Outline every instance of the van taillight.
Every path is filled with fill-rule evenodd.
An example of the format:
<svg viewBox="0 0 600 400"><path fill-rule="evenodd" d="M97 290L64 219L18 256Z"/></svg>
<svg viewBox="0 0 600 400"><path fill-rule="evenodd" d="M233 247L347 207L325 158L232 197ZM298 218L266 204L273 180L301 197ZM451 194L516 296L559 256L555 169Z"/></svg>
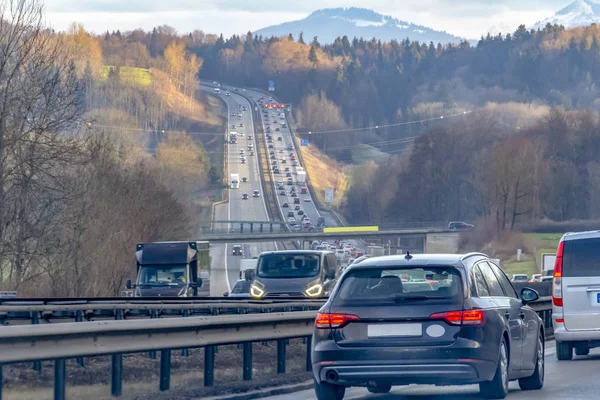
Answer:
<svg viewBox="0 0 600 400"><path fill-rule="evenodd" d="M316 318L315 323L315 327L318 329L338 329L343 327L349 323L349 322L358 321L360 320L358 316L354 315L344 314L339 314L319 313Z"/></svg>
<svg viewBox="0 0 600 400"><path fill-rule="evenodd" d="M480 326L485 324L485 312L482 310L467 310L463 311L456 311L432 314L429 319L436 320L443 320L451 325L476 326Z"/></svg>
<svg viewBox="0 0 600 400"><path fill-rule="evenodd" d="M563 263L564 241L561 241L559 244L556 255L553 277L552 294L553 304L558 307L563 307L562 290L562 285Z"/></svg>

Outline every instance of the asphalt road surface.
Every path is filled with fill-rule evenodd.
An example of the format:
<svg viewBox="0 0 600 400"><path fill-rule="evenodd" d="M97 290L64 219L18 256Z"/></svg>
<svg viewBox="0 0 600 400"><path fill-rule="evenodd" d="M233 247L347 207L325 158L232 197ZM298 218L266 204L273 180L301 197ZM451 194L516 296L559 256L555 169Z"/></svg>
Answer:
<svg viewBox="0 0 600 400"><path fill-rule="evenodd" d="M511 382L508 400L540 400L544 399L571 400L590 400L600 398L600 386L596 381L595 374L600 368L600 349L592 350L589 356L575 356L573 361L556 361L554 342L549 342L546 351L546 365L545 384L543 389L539 391L523 391L519 389L517 382ZM441 387L412 385L410 386L393 388L389 395L374 395L361 388L352 388L347 390L344 400L448 400L481 399L478 392L478 386L453 386ZM313 390L307 390L301 392L264 398L271 400L316 400Z"/></svg>
<svg viewBox="0 0 600 400"><path fill-rule="evenodd" d="M225 95L226 91L222 90L219 96L227 103L228 131L236 131L238 135L238 144L228 144L228 178L233 173L238 173L241 179L246 176L248 183L240 182L239 189L229 189L229 202L215 207L215 220L268 221L268 217L261 187L261 175L256 155L250 156L248 150L248 143L251 142L257 146L252 117L251 106L245 98L232 92L229 96ZM222 296L224 292L229 292L239 278L240 262L241 258L251 258L257 256L262 252L276 249L274 242L262 243L240 244L244 247L244 257L232 256L232 246L237 243L211 246L211 296ZM214 229L229 231L240 227L221 224ZM246 162L242 164L240 153L241 148L245 151ZM259 190L260 197L252 197L253 190ZM242 200L242 193L248 193L248 200ZM246 111L240 111L239 106L246 107ZM241 112L243 116L237 116ZM213 90L208 88L203 90Z"/></svg>

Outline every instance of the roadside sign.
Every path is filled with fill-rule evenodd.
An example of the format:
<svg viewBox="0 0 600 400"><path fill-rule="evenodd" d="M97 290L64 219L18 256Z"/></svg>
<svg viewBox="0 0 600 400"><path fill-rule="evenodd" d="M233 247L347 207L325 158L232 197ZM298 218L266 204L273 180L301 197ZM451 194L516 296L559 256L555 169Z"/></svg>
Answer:
<svg viewBox="0 0 600 400"><path fill-rule="evenodd" d="M334 189L326 189L325 192L325 202L328 203L333 203L334 197Z"/></svg>
<svg viewBox="0 0 600 400"><path fill-rule="evenodd" d="M17 291L0 291L0 298L16 298L17 296Z"/></svg>
<svg viewBox="0 0 600 400"><path fill-rule="evenodd" d="M301 139L301 143L300 144L305 147L309 145L309 140L307 139Z"/></svg>
<svg viewBox="0 0 600 400"><path fill-rule="evenodd" d="M274 80L269 80L268 83L268 89L270 92L275 91L276 83Z"/></svg>

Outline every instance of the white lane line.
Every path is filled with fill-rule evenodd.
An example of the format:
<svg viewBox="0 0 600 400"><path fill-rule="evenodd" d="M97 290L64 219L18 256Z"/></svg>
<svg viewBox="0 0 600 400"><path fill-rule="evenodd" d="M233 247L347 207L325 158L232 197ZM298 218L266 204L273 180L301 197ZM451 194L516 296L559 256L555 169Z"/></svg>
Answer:
<svg viewBox="0 0 600 400"><path fill-rule="evenodd" d="M228 266L227 259L229 254L228 249L228 243L225 244L225 249L224 262L226 283L229 294L231 291L231 287L229 279L228 270ZM231 215L232 191L230 186L228 190L229 191L228 212L228 221L231 221ZM226 99L228 120L227 128L231 125L230 123L230 108L229 103ZM231 155L229 149L229 144L227 145L228 151L227 157L231 162ZM226 229L229 231L231 230L231 224L228 224ZM232 171L228 171L230 175Z"/></svg>

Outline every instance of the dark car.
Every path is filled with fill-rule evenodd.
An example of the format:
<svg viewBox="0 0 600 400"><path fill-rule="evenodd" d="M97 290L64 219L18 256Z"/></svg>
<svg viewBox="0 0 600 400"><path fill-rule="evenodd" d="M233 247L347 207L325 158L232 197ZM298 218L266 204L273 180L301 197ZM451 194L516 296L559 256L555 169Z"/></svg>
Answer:
<svg viewBox="0 0 600 400"><path fill-rule="evenodd" d="M290 211L289 213L288 211L288 215L287 213L288 218L294 218L295 216L294 217L294 212Z"/></svg>
<svg viewBox="0 0 600 400"><path fill-rule="evenodd" d="M248 200L248 195L247 193L243 193L242 195L242 199L244 200Z"/></svg>
<svg viewBox="0 0 600 400"><path fill-rule="evenodd" d="M298 197L294 197L294 204L300 204L300 199Z"/></svg>
<svg viewBox="0 0 600 400"><path fill-rule="evenodd" d="M280 141L282 141L283 140L281 136L278 136L277 140ZM277 132L279 129L278 127Z"/></svg>
<svg viewBox="0 0 600 400"><path fill-rule="evenodd" d="M294 191L293 190L290 194L294 199L294 203L299 204L300 202L298 197L297 199L297 193Z"/></svg>
<svg viewBox="0 0 600 400"><path fill-rule="evenodd" d="M232 255L236 255L241 256L243 255L243 249L242 245L236 244L238 245L233 245L232 250Z"/></svg>
<svg viewBox="0 0 600 400"><path fill-rule="evenodd" d="M304 216L304 210L300 209L301 210L298 210L297 214L303 216Z"/></svg>
<svg viewBox="0 0 600 400"><path fill-rule="evenodd" d="M273 144L269 144L268 147L270 149L274 148Z"/></svg>
<svg viewBox="0 0 600 400"><path fill-rule="evenodd" d="M286 175L286 177L292 177L292 176L291 172L287 172Z"/></svg>
<svg viewBox="0 0 600 400"><path fill-rule="evenodd" d="M287 195L286 194L285 190L280 190L279 194L283 196Z"/></svg>
<svg viewBox="0 0 600 400"><path fill-rule="evenodd" d="M236 282L236 283L232 289L231 288L231 293L225 293L226 297L245 298L250 298L250 290L251 280L241 279Z"/></svg>
<svg viewBox="0 0 600 400"><path fill-rule="evenodd" d="M518 380L522 390L538 390L544 386L544 327L541 319L528 304L539 298L537 291L524 287L519 296L502 270L483 254L471 253L464 255L429 255L375 257L347 267L328 300L316 318L312 347L312 363L317 400L343 400L346 387L363 386L373 393L388 393L393 385L424 384L446 385L479 384L482 395L487 398L506 398L509 380Z"/></svg>
<svg viewBox="0 0 600 400"><path fill-rule="evenodd" d="M284 208L288 208L289 207L289 203L285 202L282 204L283 209Z"/></svg>
<svg viewBox="0 0 600 400"><path fill-rule="evenodd" d="M295 211L297 211L301 209L300 205L296 205L294 208Z"/></svg>
<svg viewBox="0 0 600 400"><path fill-rule="evenodd" d="M248 181L247 177L243 177L242 180L242 182L247 182Z"/></svg>
<svg viewBox="0 0 600 400"><path fill-rule="evenodd" d="M448 229L451 230L466 230L473 229L474 225L466 223L467 222L457 221L453 221L448 224Z"/></svg>

